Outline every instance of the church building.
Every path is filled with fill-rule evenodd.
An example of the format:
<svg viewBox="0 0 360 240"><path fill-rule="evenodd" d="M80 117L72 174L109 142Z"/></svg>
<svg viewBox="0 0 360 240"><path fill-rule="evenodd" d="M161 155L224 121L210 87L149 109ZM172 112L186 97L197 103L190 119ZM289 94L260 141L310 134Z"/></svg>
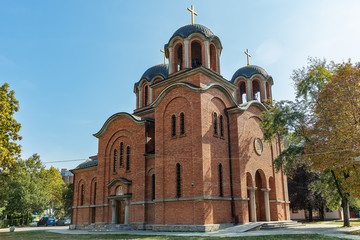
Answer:
<svg viewBox="0 0 360 240"><path fill-rule="evenodd" d="M273 221L290 220L289 206L286 176L281 172L276 172L272 162L282 151L281 135L270 144L263 140L263 132L260 126L262 112L267 110L266 104L272 97L273 79L262 67L249 64L238 69L229 80L222 77L220 58L223 47L219 38L208 28L199 24L189 24L176 30L165 45L164 50L168 63L156 65L146 70L134 87L133 91L136 96L136 106L133 113L119 112L109 117L98 132L94 134L98 141L98 154L72 170L74 174L74 192L72 218L73 228L84 229L125 226L134 229L151 229L155 231L210 231L234 224L262 221Z"/></svg>

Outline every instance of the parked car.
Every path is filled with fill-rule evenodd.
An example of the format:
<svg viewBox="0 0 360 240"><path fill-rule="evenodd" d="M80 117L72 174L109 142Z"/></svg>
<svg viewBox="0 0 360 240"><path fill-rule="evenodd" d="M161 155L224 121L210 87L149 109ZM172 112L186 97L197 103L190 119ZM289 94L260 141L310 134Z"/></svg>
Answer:
<svg viewBox="0 0 360 240"><path fill-rule="evenodd" d="M56 225L59 226L63 226L72 224L71 223L71 218L69 217L63 217L56 221Z"/></svg>
<svg viewBox="0 0 360 240"><path fill-rule="evenodd" d="M50 225L55 226L55 218L51 217L44 217L39 220L41 221L38 221L37 226L45 225L46 226Z"/></svg>

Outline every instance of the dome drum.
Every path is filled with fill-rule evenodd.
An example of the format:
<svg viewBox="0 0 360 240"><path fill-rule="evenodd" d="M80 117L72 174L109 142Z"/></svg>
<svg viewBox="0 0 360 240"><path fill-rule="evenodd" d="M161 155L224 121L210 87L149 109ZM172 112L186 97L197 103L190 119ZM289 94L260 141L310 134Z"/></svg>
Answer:
<svg viewBox="0 0 360 240"><path fill-rule="evenodd" d="M187 25L180 28L176 31L165 46L165 52L166 56L169 60L169 74L176 73L184 69L197 68L195 67L203 66L220 74L220 56L222 48L219 38L213 34L211 30L199 24L190 24L192 25Z"/></svg>
<svg viewBox="0 0 360 240"><path fill-rule="evenodd" d="M254 65L248 65L237 70L232 77L231 82L238 86L238 90L236 95L237 101L240 104L250 101L255 100L262 102L268 101L272 98L271 85L273 85L273 81L271 76L262 68L258 66Z"/></svg>

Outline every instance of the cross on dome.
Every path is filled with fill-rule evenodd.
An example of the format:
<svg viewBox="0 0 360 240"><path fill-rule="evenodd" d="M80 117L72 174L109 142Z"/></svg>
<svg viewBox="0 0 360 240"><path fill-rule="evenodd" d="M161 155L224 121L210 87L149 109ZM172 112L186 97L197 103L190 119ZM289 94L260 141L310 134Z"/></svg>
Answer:
<svg viewBox="0 0 360 240"><path fill-rule="evenodd" d="M160 52L162 52L164 55L164 64L166 64L166 58L165 51L161 49Z"/></svg>
<svg viewBox="0 0 360 240"><path fill-rule="evenodd" d="M194 10L193 4L192 6L191 4L191 9L189 8L186 9L191 12L191 21L193 25L194 23L194 15L198 16L196 15L198 15Z"/></svg>
<svg viewBox="0 0 360 240"><path fill-rule="evenodd" d="M250 65L249 62L249 57L251 57L250 53L249 52L247 48L245 53L245 50L244 52L247 56L247 65L249 66Z"/></svg>

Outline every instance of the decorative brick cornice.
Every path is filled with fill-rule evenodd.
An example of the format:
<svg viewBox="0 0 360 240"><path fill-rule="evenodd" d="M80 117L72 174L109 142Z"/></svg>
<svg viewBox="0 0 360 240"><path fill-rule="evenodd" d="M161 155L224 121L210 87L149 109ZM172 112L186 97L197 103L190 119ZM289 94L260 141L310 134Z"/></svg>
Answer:
<svg viewBox="0 0 360 240"><path fill-rule="evenodd" d="M121 112L117 113L108 118L102 127L97 133L96 133L92 135L98 138L102 136L106 131L110 124L117 119L124 118L128 118L132 120L137 124L140 125L144 125L146 120L147 121L153 122L155 120L148 118L144 118L137 116L124 112Z"/></svg>
<svg viewBox="0 0 360 240"><path fill-rule="evenodd" d="M175 83L163 89L159 95L151 105L152 107L156 107L167 94L174 89L184 87L182 88L187 88L195 92L202 93L207 91L213 88L216 88L223 92L230 102L233 105L237 106L237 104L235 100L229 90L222 85L218 83L209 83L204 86L200 87L193 85L193 84L181 82L182 83Z"/></svg>

